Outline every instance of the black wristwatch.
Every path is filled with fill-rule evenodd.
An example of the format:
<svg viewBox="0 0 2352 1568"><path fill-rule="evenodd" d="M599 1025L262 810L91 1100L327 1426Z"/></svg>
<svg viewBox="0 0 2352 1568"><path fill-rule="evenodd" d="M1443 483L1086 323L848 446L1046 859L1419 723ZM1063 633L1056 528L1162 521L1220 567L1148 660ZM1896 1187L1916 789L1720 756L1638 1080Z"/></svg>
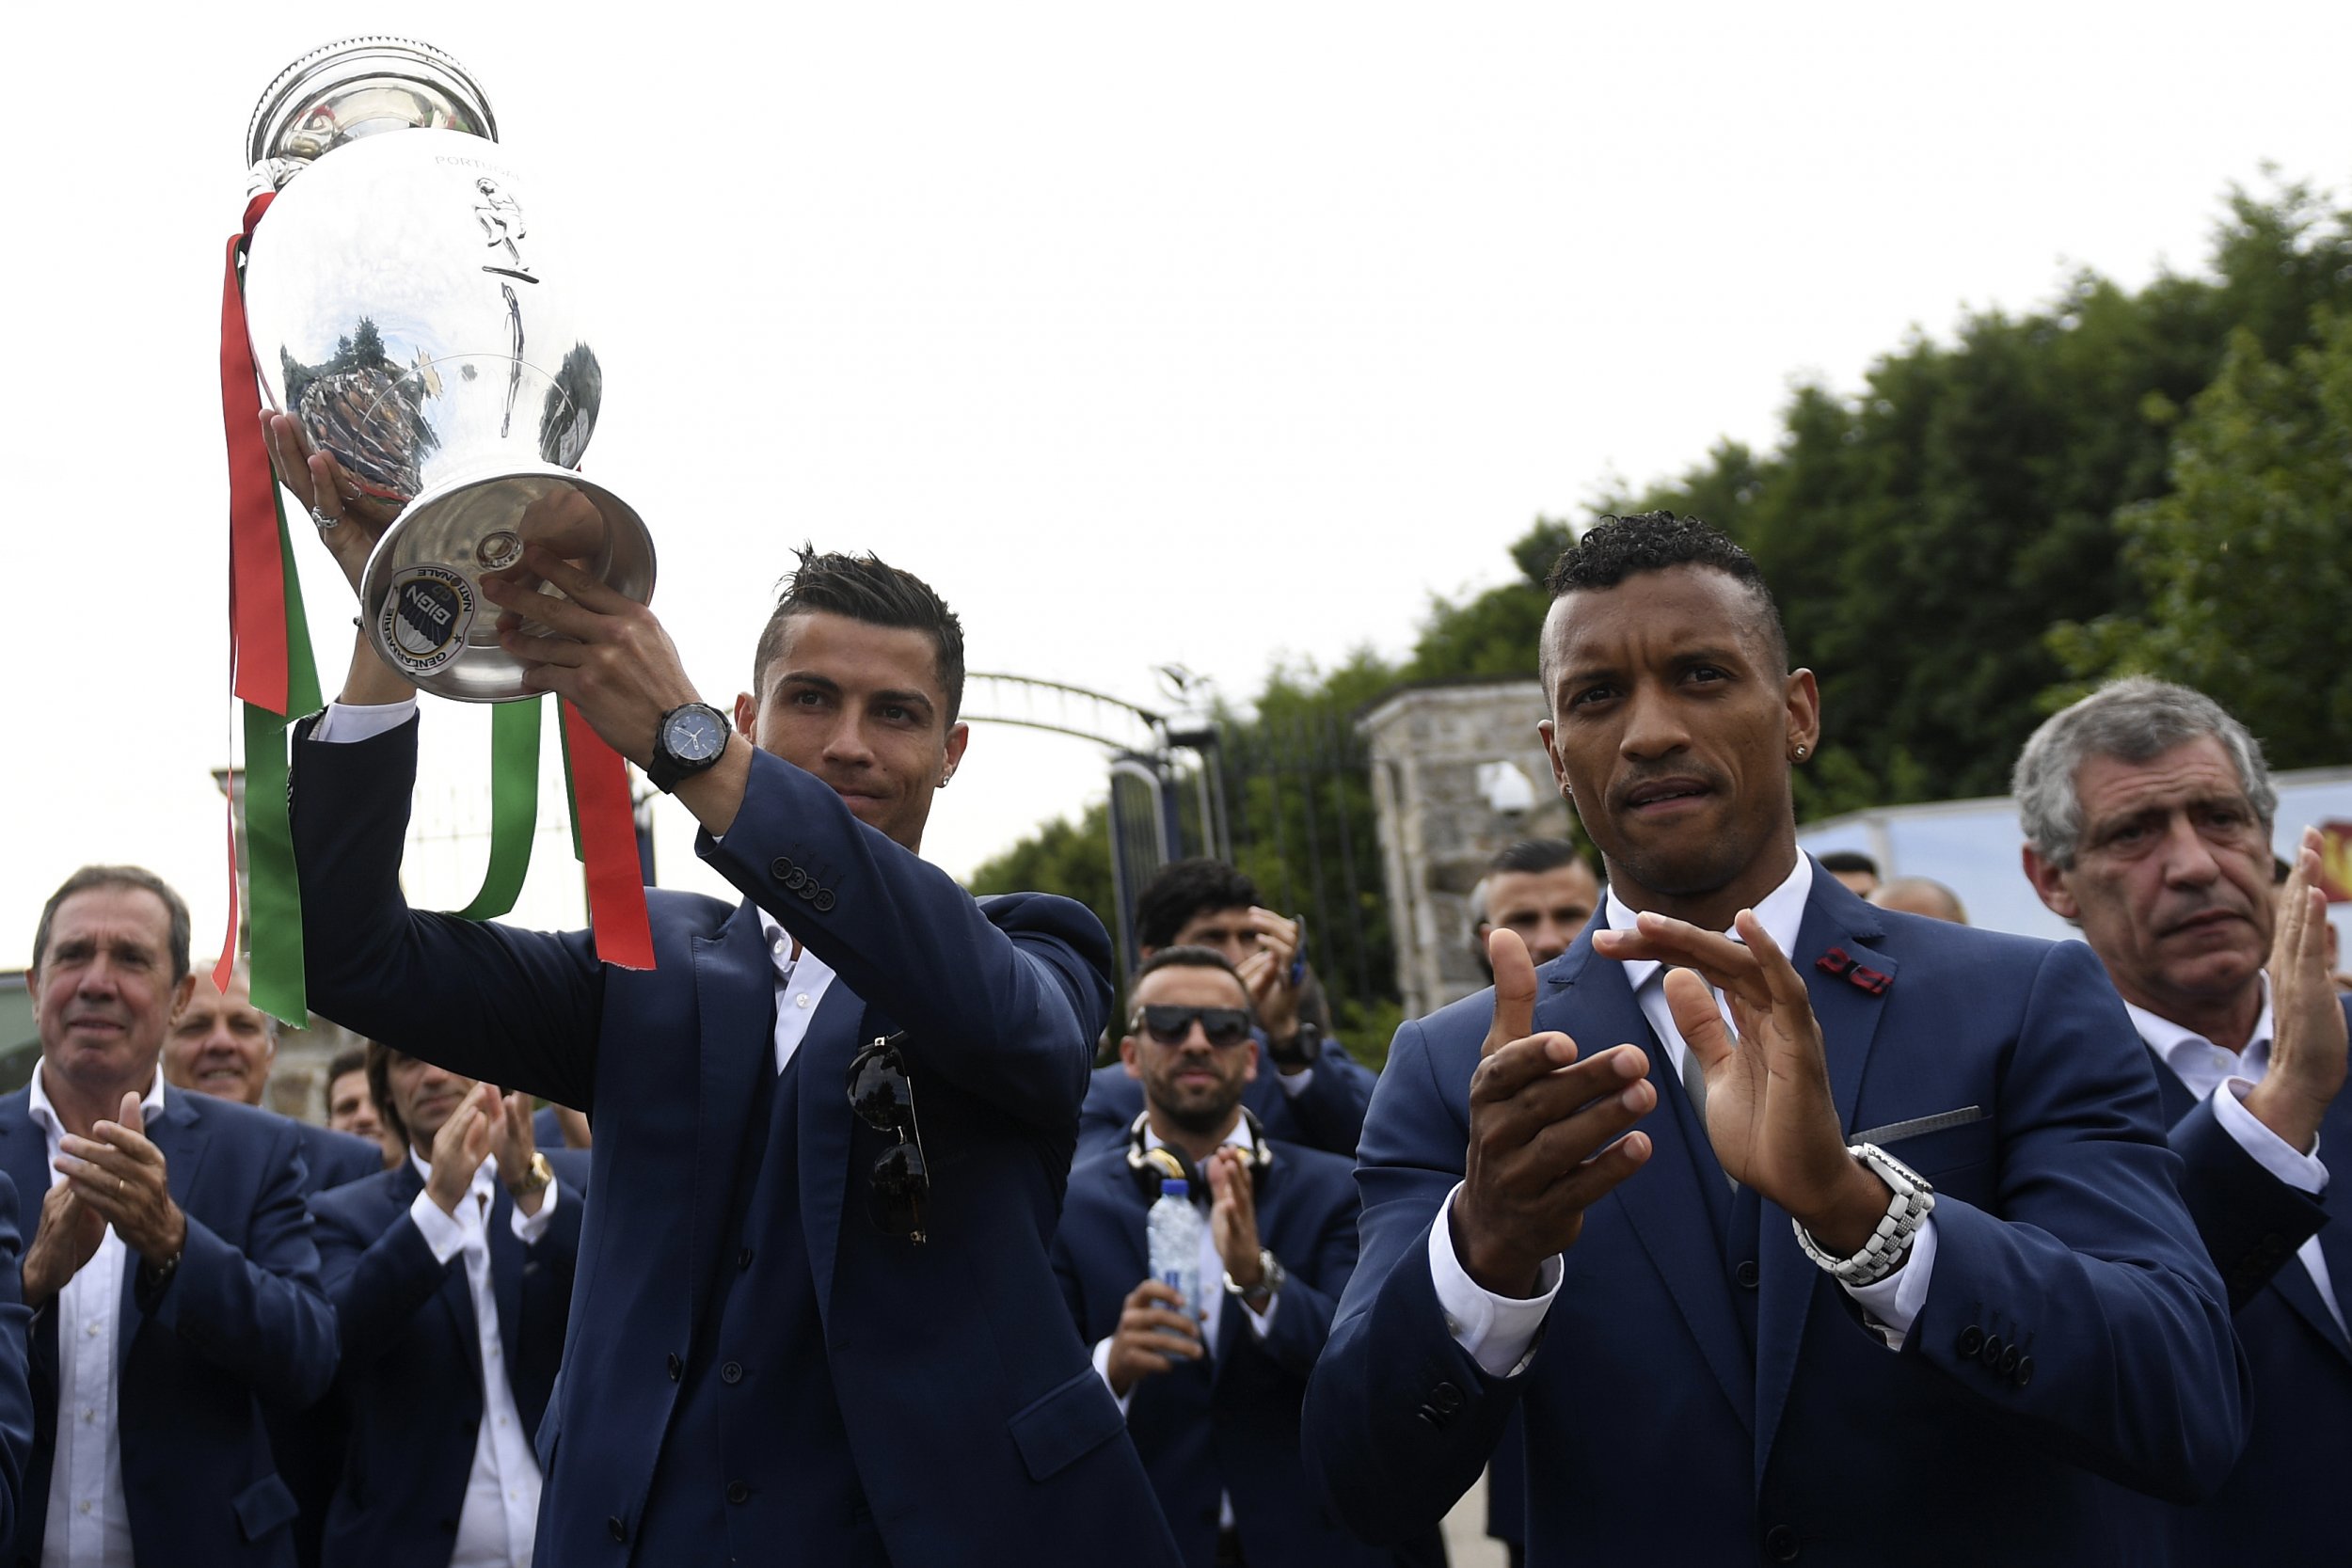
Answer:
<svg viewBox="0 0 2352 1568"><path fill-rule="evenodd" d="M1295 1031L1287 1049L1278 1047L1269 1037L1268 1054L1279 1067L1305 1067L1312 1065L1319 1053L1321 1032L1312 1022L1302 1020L1295 1024Z"/></svg>
<svg viewBox="0 0 2352 1568"><path fill-rule="evenodd" d="M726 716L715 707L695 702L674 708L663 715L659 724L653 754L645 769L648 780L658 788L668 794L686 779L713 766L724 752L731 730Z"/></svg>

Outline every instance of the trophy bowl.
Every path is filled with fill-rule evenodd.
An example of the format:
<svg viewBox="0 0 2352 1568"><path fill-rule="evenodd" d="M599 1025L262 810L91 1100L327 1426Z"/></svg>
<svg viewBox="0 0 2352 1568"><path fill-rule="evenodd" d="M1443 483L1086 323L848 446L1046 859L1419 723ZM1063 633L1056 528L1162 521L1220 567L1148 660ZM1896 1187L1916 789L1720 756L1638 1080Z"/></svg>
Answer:
<svg viewBox="0 0 2352 1568"><path fill-rule="evenodd" d="M529 200L529 179L495 138L495 120L469 75L440 52L405 40L369 37L328 45L289 67L262 96L248 137L256 187L277 193L252 234L245 270L245 309L254 359L267 405L294 418L310 451L330 452L368 497L398 510L369 559L360 590L362 620L379 655L421 688L461 702L530 698L519 663L502 650L480 578L516 566L528 543L542 543L630 599L649 601L656 574L650 533L627 501L575 472L601 406L601 367L578 318L561 239Z"/></svg>

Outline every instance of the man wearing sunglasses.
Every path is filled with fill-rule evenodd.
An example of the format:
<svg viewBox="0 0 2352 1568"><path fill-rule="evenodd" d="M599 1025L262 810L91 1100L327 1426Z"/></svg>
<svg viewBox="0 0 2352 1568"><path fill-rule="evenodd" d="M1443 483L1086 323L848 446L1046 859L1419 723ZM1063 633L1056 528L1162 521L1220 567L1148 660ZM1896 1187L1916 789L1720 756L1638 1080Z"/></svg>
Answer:
<svg viewBox="0 0 2352 1568"><path fill-rule="evenodd" d="M594 1118L593 1181L564 1376L538 1436L545 1470L537 1560L568 1567L742 1562L1026 1565L1048 1542L1070 1560L1173 1562L1146 1477L1059 1298L1048 1253L1089 1059L1107 1007L1109 948L1099 922L1074 902L1025 894L977 903L917 854L932 800L965 754L960 623L924 582L874 559L801 552L729 715L705 706L654 615L534 543L519 565L532 580L482 583L504 617L503 646L702 822L698 851L746 895L740 905L657 889L647 894L657 967L632 972L598 963L589 932L554 936L410 911L397 880L418 724L407 686L362 641L339 703L297 740L294 808L311 1004L329 1017L461 1072L581 1109ZM321 538L356 583L374 519L327 457L302 458L283 420L272 429L281 478L327 522Z"/></svg>
<svg viewBox="0 0 2352 1568"><path fill-rule="evenodd" d="M1140 1085L1144 1108L1120 1145L1080 1157L1053 1255L1081 1336L1093 1343L1095 1368L1127 1412L1128 1426L1187 1563L1375 1565L1391 1559L1337 1529L1313 1496L1299 1451L1297 1424L1308 1376L1326 1338L1333 1307L1355 1264L1357 1201L1348 1160L1266 1136L1244 1106L1245 1089L1260 1073L1248 988L1241 973L1212 948L1164 947L1139 968L1120 1069ZM1172 1287L1150 1276L1145 1220L1165 1173L1188 1171L1209 1219L1200 1264L1203 1302L1183 1303Z"/></svg>
<svg viewBox="0 0 2352 1568"><path fill-rule="evenodd" d="M1375 1078L1313 1021L1303 1005L1309 979L1298 950L1303 935L1300 924L1262 906L1255 881L1231 865L1209 858L1191 858L1165 865L1136 895L1136 920L1138 952L1143 959L1176 944L1215 950L1237 970L1248 990L1266 1068L1245 1089L1244 1102L1272 1136L1353 1158ZM1082 1154L1119 1145L1144 1104L1137 1084L1119 1062L1096 1069L1083 1109L1079 1137Z"/></svg>

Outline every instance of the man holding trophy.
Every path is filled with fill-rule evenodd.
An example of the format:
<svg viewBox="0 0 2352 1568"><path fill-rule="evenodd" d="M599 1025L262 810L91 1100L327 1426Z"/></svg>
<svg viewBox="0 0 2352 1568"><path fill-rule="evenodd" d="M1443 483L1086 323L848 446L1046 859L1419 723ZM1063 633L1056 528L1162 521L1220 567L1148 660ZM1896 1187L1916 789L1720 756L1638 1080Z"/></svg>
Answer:
<svg viewBox="0 0 2352 1568"><path fill-rule="evenodd" d="M457 1072L589 1111L597 1132L564 1373L537 1445L546 1468L537 1559L563 1566L769 1561L780 1548L819 1563L1027 1564L1049 1541L1061 1560L1176 1561L1121 1418L1062 1307L1048 1254L1090 1060L1109 1003L1107 938L1081 905L1030 894L977 902L918 854L932 800L964 757L961 625L928 584L875 559L803 551L729 713L706 705L649 609L650 565L627 581L636 515L564 472L585 434L519 348L512 380L542 408L473 368L500 395L453 423L457 370L385 334L383 384L343 400L359 418L333 428L277 396L265 423L274 466L367 606L342 699L296 733L291 812L310 1005L336 1022ZM602 961L592 933L544 934L409 909L398 877L415 758L418 685L475 700L552 691L701 821L698 851L745 894L741 904L650 890L650 967ZM532 304L561 275L540 249L542 222L478 222L482 192L467 186L462 214L474 248L496 227L481 286L515 314L500 345L545 343ZM502 420L551 430L518 479L450 454ZM406 397L417 472L397 475L327 433L403 428L369 413ZM390 142L429 179L425 151L469 138L447 117L324 154L321 165ZM345 122L373 101L343 72L341 118L297 103L285 117L306 126ZM543 358L583 352L560 334ZM267 226L247 277L257 291Z"/></svg>

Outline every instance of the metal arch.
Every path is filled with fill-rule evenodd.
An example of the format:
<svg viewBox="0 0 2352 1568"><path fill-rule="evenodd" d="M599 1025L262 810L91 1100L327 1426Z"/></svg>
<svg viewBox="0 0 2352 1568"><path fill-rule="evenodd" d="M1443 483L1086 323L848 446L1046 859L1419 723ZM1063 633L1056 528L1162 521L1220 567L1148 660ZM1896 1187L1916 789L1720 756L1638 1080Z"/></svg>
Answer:
<svg viewBox="0 0 2352 1568"><path fill-rule="evenodd" d="M1065 683L1007 673L976 672L967 673L962 718L966 720L1032 728L1086 739L1121 752L1156 752L1165 746L1165 716L1102 692Z"/></svg>

